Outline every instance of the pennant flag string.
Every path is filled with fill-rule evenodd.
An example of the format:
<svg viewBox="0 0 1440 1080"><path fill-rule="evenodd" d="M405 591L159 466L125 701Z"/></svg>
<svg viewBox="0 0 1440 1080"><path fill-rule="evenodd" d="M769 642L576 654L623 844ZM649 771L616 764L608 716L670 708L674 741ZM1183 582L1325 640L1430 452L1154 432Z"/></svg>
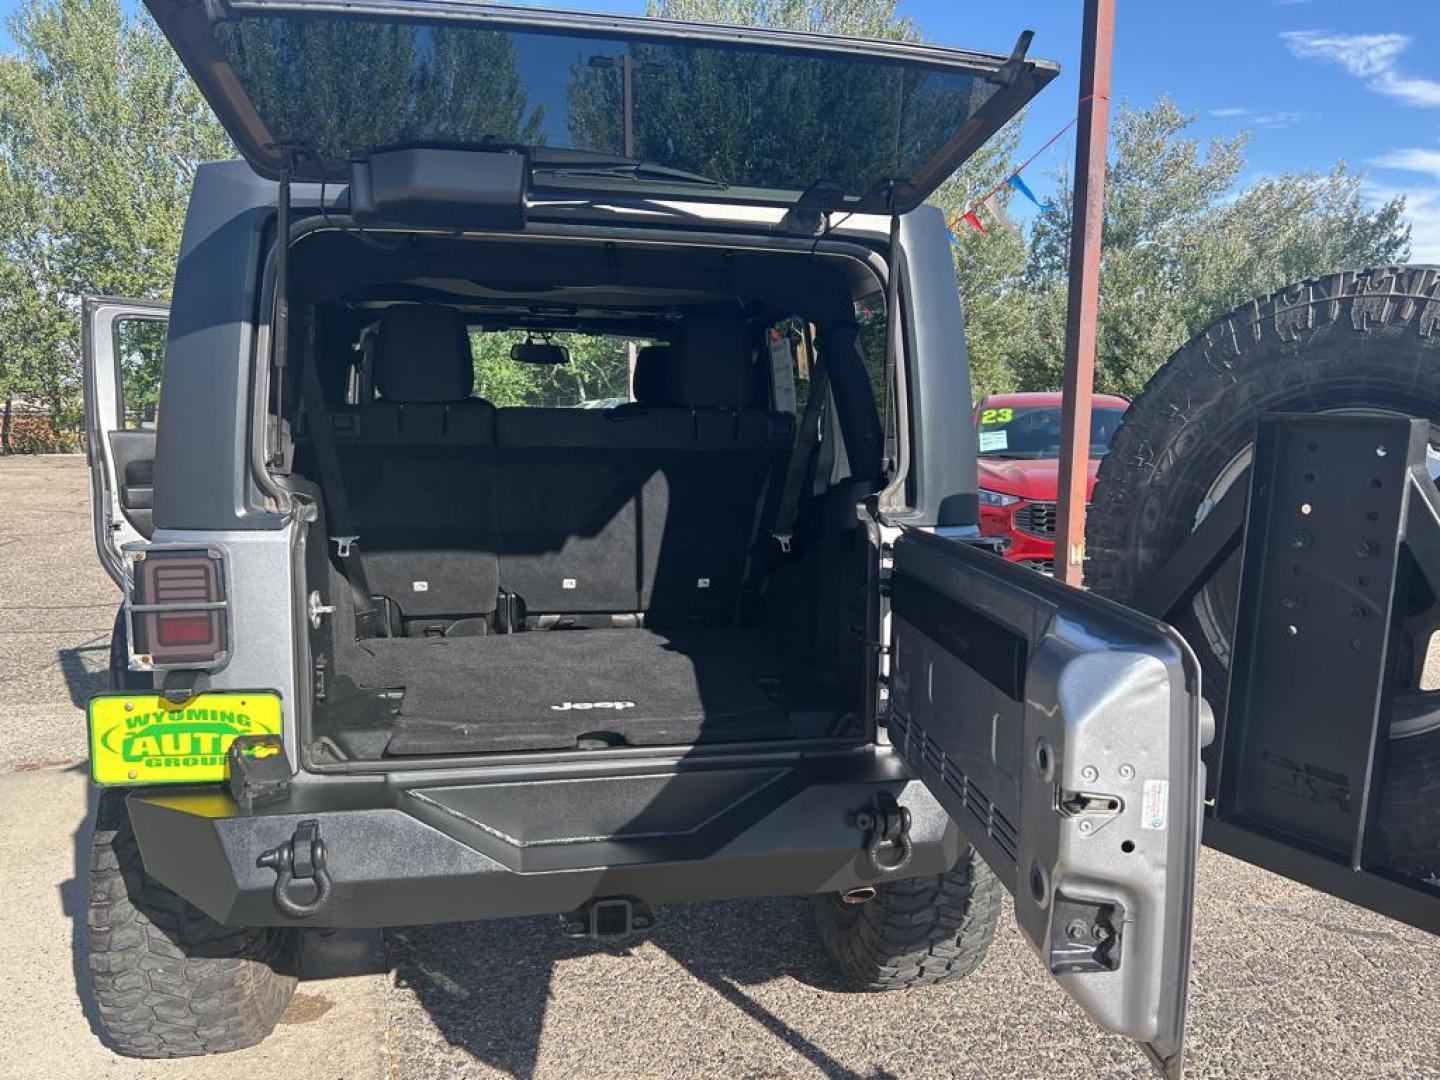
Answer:
<svg viewBox="0 0 1440 1080"><path fill-rule="evenodd" d="M1024 181L1017 172L1009 178L1008 183L1032 203L1042 210L1048 210L1052 208L1049 203L1042 203Z"/></svg>
<svg viewBox="0 0 1440 1080"><path fill-rule="evenodd" d="M1006 230L1017 236L1021 236L1021 230L1010 217L1005 207L996 196L992 195L986 199L982 205L996 222Z"/></svg>
<svg viewBox="0 0 1440 1080"><path fill-rule="evenodd" d="M954 226L963 221L969 224L983 235L988 236L989 232L980 221L977 212L982 206L997 216L1003 226L1013 227L998 208L998 204L991 201L996 194L1008 185L1013 187L1041 209L1050 209L1049 203L1041 203L1021 178L1019 174L1037 159L1077 123L1078 114L1048 139L1033 153L972 205L967 211L948 222L952 241L956 240L953 230Z"/></svg>

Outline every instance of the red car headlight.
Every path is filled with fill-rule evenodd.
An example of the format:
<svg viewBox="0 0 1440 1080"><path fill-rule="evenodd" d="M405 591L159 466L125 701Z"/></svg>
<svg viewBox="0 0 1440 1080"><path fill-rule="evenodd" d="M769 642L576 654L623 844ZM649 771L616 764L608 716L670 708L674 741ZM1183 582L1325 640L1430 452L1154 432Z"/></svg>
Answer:
<svg viewBox="0 0 1440 1080"><path fill-rule="evenodd" d="M1023 500L1018 496L982 488L978 488L978 495L981 505L999 508L1007 507L1018 503Z"/></svg>

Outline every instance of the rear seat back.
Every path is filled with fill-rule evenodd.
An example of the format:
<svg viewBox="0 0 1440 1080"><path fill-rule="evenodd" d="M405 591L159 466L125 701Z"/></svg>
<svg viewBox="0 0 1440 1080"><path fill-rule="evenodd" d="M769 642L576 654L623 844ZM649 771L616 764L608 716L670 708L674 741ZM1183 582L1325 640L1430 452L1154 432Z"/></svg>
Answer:
<svg viewBox="0 0 1440 1080"><path fill-rule="evenodd" d="M391 599L408 619L443 621L490 615L495 609L499 586L495 458L495 406L472 397L473 367L466 326L453 309L417 305L389 307L381 318L374 361L374 379L380 398L334 414L332 420L367 576L374 591Z"/></svg>
<svg viewBox="0 0 1440 1080"><path fill-rule="evenodd" d="M795 430L794 417L762 408L753 350L739 319L687 319L676 344L641 349L634 377L635 402L612 409L504 408L471 397L473 370L466 330L458 314L442 307L398 306L386 310L377 335L373 370L379 398L333 413L332 422L367 575L375 592L392 600L412 624L492 616L501 591L516 593L534 615L628 613L711 614L734 611L753 545L767 543L765 515L773 505Z"/></svg>
<svg viewBox="0 0 1440 1080"><path fill-rule="evenodd" d="M640 529L640 610L658 612L733 610L742 586L750 546L761 541L765 507L778 484L771 474L783 465L794 436L794 419L790 414L770 413L760 407L752 344L743 321L717 316L685 319L676 346L663 359L667 373L663 383L665 404L656 410L657 420L681 437L665 440L658 456L658 469L649 479L642 495L650 510ZM687 430L678 431L680 421L688 421Z"/></svg>
<svg viewBox="0 0 1440 1080"><path fill-rule="evenodd" d="M757 535L763 496L777 485L766 480L784 461L794 436L794 417L754 408L756 378L744 326L739 320L691 318L676 346L641 349L634 374L635 403L608 410L502 408L496 419L500 492L500 586L518 594L532 614L647 612L701 613L733 610L741 588L750 545Z"/></svg>
<svg viewBox="0 0 1440 1080"><path fill-rule="evenodd" d="M655 419L642 409L597 410L568 408L507 408L499 411L497 422L501 536L500 586L521 596L528 611L536 614L624 612L638 611L636 534L641 508L638 498L654 459L656 435Z"/></svg>

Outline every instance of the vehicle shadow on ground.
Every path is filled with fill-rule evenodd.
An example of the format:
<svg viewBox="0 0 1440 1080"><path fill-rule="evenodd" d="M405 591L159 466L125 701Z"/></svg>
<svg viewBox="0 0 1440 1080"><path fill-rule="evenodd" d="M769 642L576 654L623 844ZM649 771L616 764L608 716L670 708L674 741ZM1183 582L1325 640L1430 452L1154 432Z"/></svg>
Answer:
<svg viewBox="0 0 1440 1080"><path fill-rule="evenodd" d="M73 833L74 861L74 874L59 886L62 910L71 927L72 976L85 1019L95 1037L109 1049L115 1049L102 1027L88 972L87 920L89 903L89 879L92 827L99 790L87 783L86 812ZM88 773L88 763L81 762L69 767L66 771Z"/></svg>
<svg viewBox="0 0 1440 1080"><path fill-rule="evenodd" d="M398 986L410 989L446 1040L486 1064L524 1080L535 1076L546 1009L553 994L552 982L562 962L601 952L624 957L638 942L637 938L608 943L564 938L554 916L397 929L390 932L392 961ZM888 1070L861 1071L837 1059L760 1002L746 988L792 977L823 991L841 990L812 926L806 900L794 896L755 900L677 905L656 909L657 925L646 940L672 957L696 980L798 1054L826 1076L847 1080L891 1080Z"/></svg>
<svg viewBox="0 0 1440 1080"><path fill-rule="evenodd" d="M110 655L110 641L108 633L83 643L58 650L56 662L61 672L73 705L81 710L85 709L91 696L108 691L110 687L109 665Z"/></svg>

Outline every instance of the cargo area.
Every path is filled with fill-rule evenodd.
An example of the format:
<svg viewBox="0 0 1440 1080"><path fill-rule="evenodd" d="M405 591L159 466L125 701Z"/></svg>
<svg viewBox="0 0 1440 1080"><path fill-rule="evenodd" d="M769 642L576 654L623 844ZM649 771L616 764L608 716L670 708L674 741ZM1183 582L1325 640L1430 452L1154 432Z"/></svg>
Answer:
<svg viewBox="0 0 1440 1080"><path fill-rule="evenodd" d="M408 638L368 641L361 650L372 655L354 664L353 677L364 686L404 688L386 754L419 755L508 750L594 748L617 745L658 745L823 736L858 730L855 713L841 710L838 688L794 671L771 655L762 634L733 629L690 629L668 633L646 629L612 629L502 635L416 642Z"/></svg>
<svg viewBox="0 0 1440 1080"><path fill-rule="evenodd" d="M859 260L713 249L621 252L600 246L412 239L399 251L331 233L296 245L292 345L313 368L294 387L299 440L288 486L314 509L306 546L314 693L313 738L335 760L864 737L874 717L878 545L856 516L856 505L881 487L883 472L876 388L883 385L883 334L866 323L880 284ZM499 378L528 380L520 393Z"/></svg>

